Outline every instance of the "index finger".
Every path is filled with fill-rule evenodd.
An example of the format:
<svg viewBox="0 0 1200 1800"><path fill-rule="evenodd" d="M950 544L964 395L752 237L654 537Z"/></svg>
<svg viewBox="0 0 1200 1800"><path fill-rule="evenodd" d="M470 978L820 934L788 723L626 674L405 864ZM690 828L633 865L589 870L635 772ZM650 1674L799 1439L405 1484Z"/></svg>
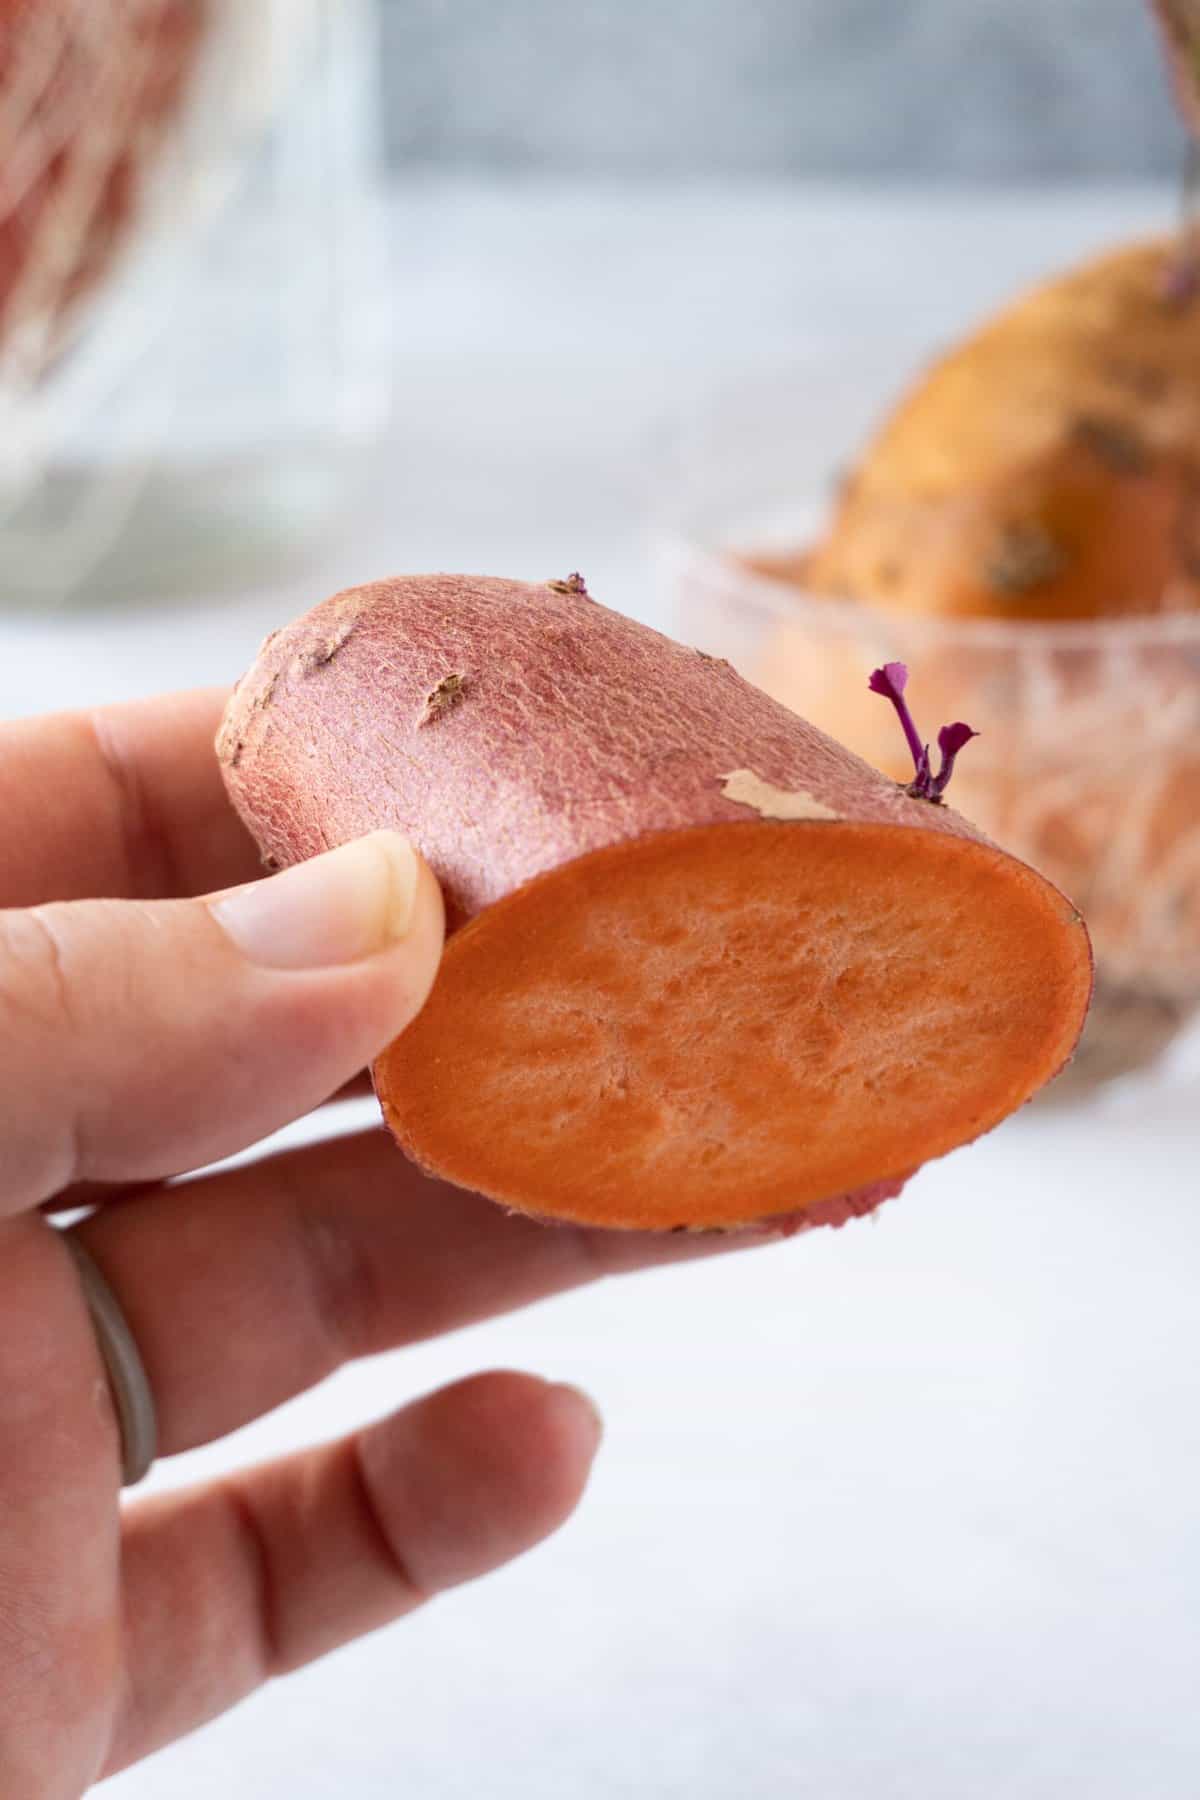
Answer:
<svg viewBox="0 0 1200 1800"><path fill-rule="evenodd" d="M263 872L252 840L230 806L213 745L228 690L209 689L0 724L0 906L27 907L51 901L101 897L151 899L190 896L250 881Z"/></svg>

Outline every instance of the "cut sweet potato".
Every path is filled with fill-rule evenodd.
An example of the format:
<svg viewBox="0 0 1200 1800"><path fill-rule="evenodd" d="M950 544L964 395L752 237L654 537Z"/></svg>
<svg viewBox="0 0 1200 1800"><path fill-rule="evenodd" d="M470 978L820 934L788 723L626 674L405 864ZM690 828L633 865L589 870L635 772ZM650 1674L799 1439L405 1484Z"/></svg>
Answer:
<svg viewBox="0 0 1200 1800"><path fill-rule="evenodd" d="M782 1214L835 1223L893 1193L915 1167L994 1126L1062 1067L1077 1040L1090 993L1090 948L1079 914L1045 879L985 841L948 807L913 797L716 662L596 605L578 579L538 585L456 576L403 577L340 594L270 640L232 700L218 746L231 796L270 860L288 864L379 826L401 829L418 844L444 886L451 932L440 977L422 1015L378 1061L375 1084L398 1141L427 1169L525 1212L621 1228L731 1227Z"/></svg>

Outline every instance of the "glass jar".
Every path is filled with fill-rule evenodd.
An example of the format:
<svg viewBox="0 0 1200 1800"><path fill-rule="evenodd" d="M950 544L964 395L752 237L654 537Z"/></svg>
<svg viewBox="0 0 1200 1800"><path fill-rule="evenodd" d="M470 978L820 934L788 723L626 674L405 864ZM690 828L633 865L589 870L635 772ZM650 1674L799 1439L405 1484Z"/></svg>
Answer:
<svg viewBox="0 0 1200 1800"><path fill-rule="evenodd" d="M363 451L378 433L386 391L387 305L379 223L375 9L367 0L42 0L0 35L0 98L10 101L1 152L30 172L0 200L0 600L13 607L216 592L284 573L330 528Z"/></svg>

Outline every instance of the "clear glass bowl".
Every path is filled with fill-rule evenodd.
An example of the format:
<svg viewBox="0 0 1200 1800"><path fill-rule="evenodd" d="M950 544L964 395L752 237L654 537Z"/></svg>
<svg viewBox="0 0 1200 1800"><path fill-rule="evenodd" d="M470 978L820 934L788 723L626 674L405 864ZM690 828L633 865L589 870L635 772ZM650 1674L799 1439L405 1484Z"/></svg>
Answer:
<svg viewBox="0 0 1200 1800"><path fill-rule="evenodd" d="M697 431L682 434L669 511L658 544L659 570L675 632L730 660L751 680L899 780L912 770L893 710L866 687L870 670L895 659L911 667L909 698L926 737L952 719L967 719L980 733L958 760L949 800L998 842L1041 869L1081 907L1092 934L1097 960L1096 997L1080 1051L1054 1090L1061 1096L1151 1066L1200 1009L1200 616L1175 614L1091 623L1037 624L903 617L822 595L748 567L743 557L802 550L818 527L825 503L787 494L788 471L812 462L812 449L790 456L789 443L812 417L811 393L777 380L765 390L716 407Z"/></svg>

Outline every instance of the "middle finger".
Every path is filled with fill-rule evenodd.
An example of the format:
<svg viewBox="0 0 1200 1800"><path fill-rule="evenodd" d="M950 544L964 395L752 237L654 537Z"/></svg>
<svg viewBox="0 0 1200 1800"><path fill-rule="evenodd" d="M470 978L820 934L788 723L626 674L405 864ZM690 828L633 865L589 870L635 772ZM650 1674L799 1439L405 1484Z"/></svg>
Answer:
<svg viewBox="0 0 1200 1800"><path fill-rule="evenodd" d="M147 1191L159 1192L166 1183L178 1178L182 1171L164 1170L156 1179L136 1182L109 1182L85 1180L73 1184L43 1203L39 1210L48 1215L114 1204ZM365 1069L328 1097L316 1111L323 1114L325 1108L338 1105L348 1100L373 1096L374 1090L370 1071Z"/></svg>
<svg viewBox="0 0 1200 1800"><path fill-rule="evenodd" d="M610 1274L702 1256L762 1240L762 1233L723 1237L624 1233L539 1223L509 1215L487 1200L423 1176L405 1160L384 1131L375 1130L275 1156L193 1182L134 1197L75 1226L113 1288L139 1346L158 1408L161 1452L173 1454L221 1437L319 1382L348 1360L421 1340Z"/></svg>

